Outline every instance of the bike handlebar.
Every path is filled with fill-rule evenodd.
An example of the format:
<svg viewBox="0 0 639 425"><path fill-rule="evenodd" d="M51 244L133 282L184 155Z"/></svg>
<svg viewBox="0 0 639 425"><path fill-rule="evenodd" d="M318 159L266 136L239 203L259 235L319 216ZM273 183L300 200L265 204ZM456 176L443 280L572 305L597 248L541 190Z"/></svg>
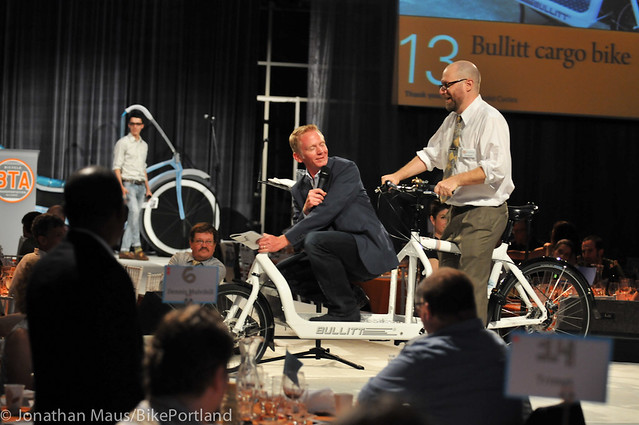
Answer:
<svg viewBox="0 0 639 425"><path fill-rule="evenodd" d="M413 179L410 185L397 185L387 180L382 186L378 186L374 191L381 194L386 193L391 193L392 191L396 191L401 193L416 194L435 197L439 197L439 195L434 192L434 185L429 185L428 182L420 179Z"/></svg>

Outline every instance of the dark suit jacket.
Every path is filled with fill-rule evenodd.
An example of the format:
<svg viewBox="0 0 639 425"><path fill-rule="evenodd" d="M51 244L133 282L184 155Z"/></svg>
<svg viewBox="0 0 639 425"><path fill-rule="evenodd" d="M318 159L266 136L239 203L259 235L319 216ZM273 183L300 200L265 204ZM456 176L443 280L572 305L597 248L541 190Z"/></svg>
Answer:
<svg viewBox="0 0 639 425"><path fill-rule="evenodd" d="M330 177L328 183L325 187L327 194L322 203L314 208L305 218L302 211L306 198L311 186L307 178L300 179L291 189L293 200L295 225L285 232L287 239L297 248L301 247L306 236L309 232L321 230L332 230L350 233L355 237L360 257L367 270L373 274L381 274L394 268L398 264L395 251L387 232L379 220L374 210L361 180L358 168L354 162L338 157L330 157L327 165L330 170Z"/></svg>
<svg viewBox="0 0 639 425"><path fill-rule="evenodd" d="M131 411L143 397L141 379L142 357L142 337L140 332L132 283L125 270L94 236L85 232L71 229L64 241L36 264L27 293L27 313L35 376L36 412L86 412L86 422L92 418L88 415L104 413L108 423L107 412L121 413Z"/></svg>

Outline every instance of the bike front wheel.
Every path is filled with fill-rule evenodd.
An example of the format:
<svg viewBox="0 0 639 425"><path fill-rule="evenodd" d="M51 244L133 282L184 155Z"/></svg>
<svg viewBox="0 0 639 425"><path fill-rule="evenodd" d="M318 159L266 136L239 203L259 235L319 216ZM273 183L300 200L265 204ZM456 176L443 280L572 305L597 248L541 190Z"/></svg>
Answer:
<svg viewBox="0 0 639 425"><path fill-rule="evenodd" d="M251 292L251 288L242 284L232 283L220 285L218 289L218 302L216 307L222 316L234 339L234 354L228 365L229 370L234 371L239 367L240 362L239 341L245 337L260 336L264 339L258 348L256 356L256 362L260 360L269 344L272 342L274 334L274 321L272 312L270 306L264 296L260 292L256 301L252 306L248 307L248 299ZM248 315L245 321L237 332L233 331L241 314L248 308Z"/></svg>
<svg viewBox="0 0 639 425"><path fill-rule="evenodd" d="M170 256L179 251L189 249L189 233L193 225L200 222L209 222L219 229L220 213L216 197L209 188L205 181L191 177L184 177L182 181L182 199L185 215L184 221L180 219L176 188L176 180L165 181L152 188L153 198L157 198L157 208L146 207L141 215L141 228L143 236L158 253Z"/></svg>
<svg viewBox="0 0 639 425"><path fill-rule="evenodd" d="M524 330L528 332L549 332L580 335L587 334L590 324L592 305L592 296L589 285L579 271L562 261L548 259L526 265L521 270L524 276L533 288L546 309L548 314L547 319L539 324L505 328L498 328L499 333L506 339L515 330ZM528 306L524 298L531 298L526 296L522 286L512 272L499 287L497 293L492 295L489 305L489 311L496 322L502 319L516 317L526 317L531 318L540 317L543 308L530 299L532 306Z"/></svg>

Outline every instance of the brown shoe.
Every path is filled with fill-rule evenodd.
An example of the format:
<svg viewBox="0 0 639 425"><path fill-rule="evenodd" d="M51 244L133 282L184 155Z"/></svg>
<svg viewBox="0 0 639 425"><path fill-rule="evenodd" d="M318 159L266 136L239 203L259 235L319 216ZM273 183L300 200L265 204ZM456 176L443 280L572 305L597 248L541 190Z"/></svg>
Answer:
<svg viewBox="0 0 639 425"><path fill-rule="evenodd" d="M149 259L142 250L141 250L134 253L133 256L134 259L144 261L148 261Z"/></svg>
<svg viewBox="0 0 639 425"><path fill-rule="evenodd" d="M119 254L119 258L122 259L135 259L135 255L133 252L127 251L120 251Z"/></svg>

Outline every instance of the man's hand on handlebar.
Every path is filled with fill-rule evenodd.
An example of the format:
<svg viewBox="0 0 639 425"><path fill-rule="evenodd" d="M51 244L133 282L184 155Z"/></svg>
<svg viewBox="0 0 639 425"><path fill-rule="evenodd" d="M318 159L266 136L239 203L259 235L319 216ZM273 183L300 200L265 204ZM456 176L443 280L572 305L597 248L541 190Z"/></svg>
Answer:
<svg viewBox="0 0 639 425"><path fill-rule="evenodd" d="M381 177L381 184L384 185L388 182L392 183L394 185L398 185L400 180L401 179L397 178L394 174L389 174Z"/></svg>
<svg viewBox="0 0 639 425"><path fill-rule="evenodd" d="M451 197L456 189L459 187L457 180L453 177L440 181L435 187L433 191L441 197Z"/></svg>

